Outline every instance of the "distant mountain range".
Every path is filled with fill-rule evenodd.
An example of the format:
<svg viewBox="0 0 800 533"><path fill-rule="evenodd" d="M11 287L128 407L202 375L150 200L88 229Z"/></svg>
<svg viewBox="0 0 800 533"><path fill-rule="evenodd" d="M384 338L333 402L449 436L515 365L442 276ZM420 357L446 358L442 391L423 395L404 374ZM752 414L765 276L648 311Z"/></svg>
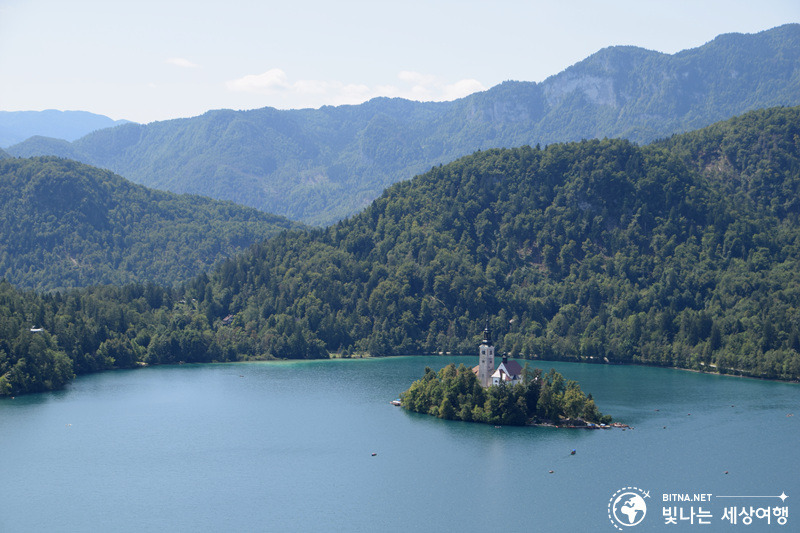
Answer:
<svg viewBox="0 0 800 533"><path fill-rule="evenodd" d="M198 117L140 125L130 124L95 132L73 142L36 137L6 149L14 156L59 155L109 169L146 186L178 192L190 192L233 201L311 224L324 225L357 213L393 183L478 150L617 136L641 143L701 127L757 108L800 105L800 24L790 24L756 34L725 34L702 46L670 55L627 46L608 47L542 82L506 82L487 91L450 102L424 103L380 97L360 105L281 111L270 108L247 111L217 110Z"/></svg>
<svg viewBox="0 0 800 533"><path fill-rule="evenodd" d="M94 131L128 123L128 120L114 120L106 116L83 111L61 111L52 109L41 111L0 111L0 147L7 147L21 142L33 136L42 136L69 141L73 141Z"/></svg>
<svg viewBox="0 0 800 533"><path fill-rule="evenodd" d="M0 277L19 287L49 290L113 283L148 282L171 285L184 281L209 268L216 262L288 228L300 226L283 218L231 203L192 195L182 195L148 189L106 171L75 162L51 157L29 159L0 159Z"/></svg>

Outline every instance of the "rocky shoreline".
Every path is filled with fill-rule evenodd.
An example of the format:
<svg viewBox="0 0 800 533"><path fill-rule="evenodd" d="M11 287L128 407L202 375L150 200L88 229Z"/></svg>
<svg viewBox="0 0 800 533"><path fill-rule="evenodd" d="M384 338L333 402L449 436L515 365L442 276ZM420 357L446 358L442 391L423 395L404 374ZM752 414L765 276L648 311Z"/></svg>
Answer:
<svg viewBox="0 0 800 533"><path fill-rule="evenodd" d="M573 429L612 429L617 428L625 430L626 429L634 429L633 427L619 422L615 422L608 424L598 424L587 422L581 419L564 419L556 423L549 421L534 421L526 424L533 427L547 427Z"/></svg>

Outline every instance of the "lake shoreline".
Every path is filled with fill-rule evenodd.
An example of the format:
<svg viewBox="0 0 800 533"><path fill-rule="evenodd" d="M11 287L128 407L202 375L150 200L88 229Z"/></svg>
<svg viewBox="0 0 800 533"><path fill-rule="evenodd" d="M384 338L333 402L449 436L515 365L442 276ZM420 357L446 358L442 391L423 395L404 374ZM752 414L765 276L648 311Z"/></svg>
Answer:
<svg viewBox="0 0 800 533"><path fill-rule="evenodd" d="M349 360L372 360L391 359L401 357L419 358L424 357L432 357L445 359L449 357L467 357L473 354L404 354L381 356L375 356L365 353L354 355L331 354L326 358L304 359L277 358L273 357L257 358L229 361L214 361L192 362L180 361L172 363L149 363L138 360L133 367L114 368L79 374L59 388L9 394L0 394L0 400L30 395L50 392L63 391L78 377L121 370L134 370L154 367L184 365L244 364L251 363L286 363L306 361ZM800 380L793 380L777 378L771 378L744 374L722 373L718 371L709 371L671 366L635 363L616 363L591 360L587 361L550 359L522 359L517 360L527 362L550 362L622 367L640 367L670 369L708 375L746 379L750 379L767 382L774 382L800 385Z"/></svg>

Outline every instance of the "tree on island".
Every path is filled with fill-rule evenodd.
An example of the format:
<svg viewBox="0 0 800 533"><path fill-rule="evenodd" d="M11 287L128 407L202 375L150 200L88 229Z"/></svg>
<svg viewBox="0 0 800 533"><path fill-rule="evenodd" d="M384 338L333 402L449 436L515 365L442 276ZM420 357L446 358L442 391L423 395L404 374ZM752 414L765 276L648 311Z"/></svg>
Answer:
<svg viewBox="0 0 800 533"><path fill-rule="evenodd" d="M585 395L577 382L566 379L552 368L547 374L538 369L531 369L526 363L523 374L523 382L512 386L503 384L485 388L481 386L471 369L451 363L437 372L426 366L424 377L413 383L401 396L402 406L411 411L432 415L443 419L468 421L499 425L522 425L540 423L560 424L568 420L572 423L611 423L611 416L603 415L598 409L591 395Z"/></svg>

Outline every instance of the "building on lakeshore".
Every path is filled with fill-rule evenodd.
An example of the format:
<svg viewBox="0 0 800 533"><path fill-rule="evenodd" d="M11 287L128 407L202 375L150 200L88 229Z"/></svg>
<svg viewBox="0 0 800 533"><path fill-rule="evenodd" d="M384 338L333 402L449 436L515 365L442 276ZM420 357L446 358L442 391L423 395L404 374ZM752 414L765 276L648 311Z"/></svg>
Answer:
<svg viewBox="0 0 800 533"><path fill-rule="evenodd" d="M504 383L508 385L512 385L522 382L523 378L521 365L515 361L508 361L507 356L503 356L501 364L495 370L495 353L491 338L491 333L487 324L484 330L483 340L479 347L479 364L473 370L477 377L480 384L484 387L494 386Z"/></svg>
<svg viewBox="0 0 800 533"><path fill-rule="evenodd" d="M477 376L480 383L483 387L487 387L491 385L492 375L495 371L494 362L494 347L491 340L491 333L487 324L484 330L483 340L479 347L479 365L473 369Z"/></svg>
<svg viewBox="0 0 800 533"><path fill-rule="evenodd" d="M507 355L504 355L500 364L497 369L492 375L492 385L495 386L500 384L501 382L512 386L523 381L523 370L521 365L515 361L508 361Z"/></svg>

